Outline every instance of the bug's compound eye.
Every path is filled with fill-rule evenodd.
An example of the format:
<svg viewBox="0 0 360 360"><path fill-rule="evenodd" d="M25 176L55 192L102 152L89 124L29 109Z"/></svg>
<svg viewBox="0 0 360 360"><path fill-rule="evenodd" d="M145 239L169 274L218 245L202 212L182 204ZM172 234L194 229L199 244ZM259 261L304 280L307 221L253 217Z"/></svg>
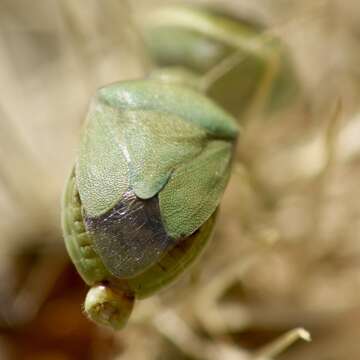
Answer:
<svg viewBox="0 0 360 360"><path fill-rule="evenodd" d="M105 284L102 284L91 287L87 294L85 301L84 308L86 315L92 320L97 323L105 326L109 326L116 330L123 328L126 324L132 311L134 303L134 298L125 294L116 292L111 289Z"/></svg>

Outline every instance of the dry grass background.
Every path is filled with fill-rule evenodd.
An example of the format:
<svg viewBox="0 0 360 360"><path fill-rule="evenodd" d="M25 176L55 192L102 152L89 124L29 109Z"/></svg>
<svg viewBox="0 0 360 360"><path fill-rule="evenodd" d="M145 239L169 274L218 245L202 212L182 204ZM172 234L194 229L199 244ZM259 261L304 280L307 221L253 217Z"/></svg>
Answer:
<svg viewBox="0 0 360 360"><path fill-rule="evenodd" d="M140 77L147 73L151 65L145 54L136 26L151 8L167 1L71 0L0 0L0 311L1 317L0 358L43 359L222 359L275 359L276 346L261 353L262 348L291 329L303 327L312 333L312 343L298 342L276 358L281 359L354 360L360 358L360 205L359 197L360 161L359 63L360 59L360 6L357 0L252 0L212 1L235 12L252 14L267 22L270 31L283 38L290 48L303 86L306 99L277 115L255 113L245 126L238 157L251 171L236 170L225 195L215 236L203 257L189 273L176 284L159 295L140 303L128 328L115 335L94 327L88 342L75 344L73 350L66 351L66 341L47 344L42 327L33 321L41 312L46 301L71 320L61 323L51 311L43 315L49 332L58 327L77 339L91 324L71 328L72 321L81 310L81 298L75 297L69 302L64 298L67 288L83 287L79 282L68 282L54 300L47 299L66 263L59 226L59 200L64 180L74 159L79 133L89 99L98 86L121 79ZM18 279L15 255L33 243L39 244L45 259L27 269L27 277ZM23 346L17 333L30 324L32 333L44 338L36 351L31 348L16 357L13 347L15 338L19 347ZM79 355L75 347L89 346L86 354Z"/></svg>

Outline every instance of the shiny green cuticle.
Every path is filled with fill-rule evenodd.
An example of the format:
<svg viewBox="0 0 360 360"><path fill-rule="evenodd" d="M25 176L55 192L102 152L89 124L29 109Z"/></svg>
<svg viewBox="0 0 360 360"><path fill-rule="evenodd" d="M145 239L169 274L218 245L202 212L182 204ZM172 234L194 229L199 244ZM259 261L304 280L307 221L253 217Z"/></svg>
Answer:
<svg viewBox="0 0 360 360"><path fill-rule="evenodd" d="M185 85L155 80L141 80L115 83L99 89L91 102L81 139L78 156L65 189L62 212L62 225L67 250L77 270L87 284L91 286L83 308L88 317L97 323L119 329L125 325L131 313L135 300L150 296L176 279L201 253L211 236L215 223L217 209L231 173L233 155L239 132L236 122L229 114L195 89Z"/></svg>

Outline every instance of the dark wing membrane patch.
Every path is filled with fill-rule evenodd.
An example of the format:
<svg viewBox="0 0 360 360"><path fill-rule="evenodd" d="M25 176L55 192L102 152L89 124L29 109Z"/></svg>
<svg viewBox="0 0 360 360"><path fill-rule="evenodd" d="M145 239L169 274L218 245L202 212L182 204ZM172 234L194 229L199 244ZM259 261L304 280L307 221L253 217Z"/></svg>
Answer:
<svg viewBox="0 0 360 360"><path fill-rule="evenodd" d="M117 204L108 212L98 217L87 217L85 221L87 229L90 233L93 239L96 251L110 272L115 276L122 278L130 278L139 274L158 261L164 254L168 250L175 245L175 241L167 235L161 220L158 198L154 197L150 199L144 200L137 198L133 191L129 190L123 194L121 201Z"/></svg>

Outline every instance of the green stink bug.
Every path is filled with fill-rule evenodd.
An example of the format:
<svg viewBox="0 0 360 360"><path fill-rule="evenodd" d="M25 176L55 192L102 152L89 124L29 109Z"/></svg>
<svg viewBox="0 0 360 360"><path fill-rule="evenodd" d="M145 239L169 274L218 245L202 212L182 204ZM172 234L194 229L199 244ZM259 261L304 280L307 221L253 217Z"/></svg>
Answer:
<svg viewBox="0 0 360 360"><path fill-rule="evenodd" d="M211 235L219 203L230 176L233 155L239 129L232 117L200 93L186 86L147 80L138 80L112 84L99 90L91 103L81 141L78 158L66 186L63 203L62 224L66 245L71 258L83 279L91 288L85 301L85 312L96 322L118 328L124 326L130 314L135 299L148 296L173 280L197 257Z"/></svg>

